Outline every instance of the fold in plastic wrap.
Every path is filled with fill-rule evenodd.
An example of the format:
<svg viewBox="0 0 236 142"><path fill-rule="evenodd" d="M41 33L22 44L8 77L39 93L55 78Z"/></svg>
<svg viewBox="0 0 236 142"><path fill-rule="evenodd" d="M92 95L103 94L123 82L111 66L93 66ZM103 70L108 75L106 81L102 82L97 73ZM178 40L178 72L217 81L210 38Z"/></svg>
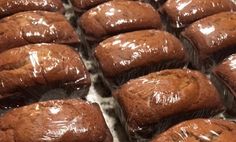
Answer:
<svg viewBox="0 0 236 142"><path fill-rule="evenodd" d="M112 137L110 132L106 124L101 111L98 105L79 100L71 99L73 100L57 100L37 103L19 108L14 109L8 112L0 117L0 141L3 142L42 142L106 142L112 142Z"/></svg>
<svg viewBox="0 0 236 142"><path fill-rule="evenodd" d="M29 11L25 12L21 12L8 17L4 18L0 20L0 52L7 50L11 48L22 46L29 44L40 43L55 43L72 44L76 44L80 42L80 40L77 34L73 28L63 15L60 14L56 12L36 11Z"/></svg>
<svg viewBox="0 0 236 142"><path fill-rule="evenodd" d="M91 81L88 72L81 59L79 54L68 46L55 44L38 44L34 45L29 45L22 47L15 48L4 52L0 54L0 99L2 99L0 102L0 108L8 107L6 105L14 105L21 104L21 102L14 102L5 104L9 97L26 96L27 99L40 99L43 94L52 89L56 89L61 88L65 90L69 95L75 91L76 91L78 96L82 97L86 96L90 86ZM57 95L54 91L54 93L50 95ZM60 92L58 94L58 99L59 98Z"/></svg>
<svg viewBox="0 0 236 142"><path fill-rule="evenodd" d="M167 0L167 2L165 3L161 9L161 12L167 20L166 20L168 25L169 29L173 28L173 30L175 29L179 29L183 28L196 21L205 17L218 13L226 11L232 11L236 10L236 5L230 0Z"/></svg>
<svg viewBox="0 0 236 142"><path fill-rule="evenodd" d="M233 142L235 141L236 129L236 124L233 122L224 120L216 119L194 119L196 120L191 120L183 122L171 128L165 132L157 136L150 142Z"/></svg>
<svg viewBox="0 0 236 142"><path fill-rule="evenodd" d="M86 41L88 46L87 50L91 53L91 48L96 47L98 43L102 40L107 38L110 36L125 32L140 30L147 29L161 29L162 25L161 23L160 16L156 10L149 4L135 1L110 1L91 9L83 14L77 22L82 30L83 36L85 36Z"/></svg>
<svg viewBox="0 0 236 142"><path fill-rule="evenodd" d="M236 53L236 47L235 49L236 41L236 12L223 12L218 14L217 14L207 17L196 22L191 25L187 28L181 33L181 37L189 52L193 66L204 71L208 71L211 67L233 53Z"/></svg>
<svg viewBox="0 0 236 142"><path fill-rule="evenodd" d="M99 66L102 78L104 78L104 82L111 88L115 88L131 79L156 71L167 68L174 68L183 67L187 64L188 60L188 56L183 46L179 40L175 37L169 33L163 31L155 30L142 30L118 35L107 39L100 43L95 49L95 55L97 62L97 66Z"/></svg>
<svg viewBox="0 0 236 142"><path fill-rule="evenodd" d="M170 70L165 70L147 75L130 81L123 85L116 91L112 94L117 102L117 111L121 121L125 128L128 134L131 141L140 141L150 139L154 133L159 133L165 130L171 126L180 122L186 120L194 118L211 117L225 110L222 104L218 93L216 89L213 85L208 78L198 71L194 71L186 69L174 69Z"/></svg>
<svg viewBox="0 0 236 142"><path fill-rule="evenodd" d="M225 102L225 106L228 108L228 112L232 115L236 115L236 54L233 54L227 58L221 63L215 67L213 68L212 72L212 76L211 76L213 81L220 92Z"/></svg>
<svg viewBox="0 0 236 142"><path fill-rule="evenodd" d="M58 12L62 13L66 10L64 8L61 0L1 0L0 3L0 18L11 15L16 13L25 11L40 10L47 11Z"/></svg>

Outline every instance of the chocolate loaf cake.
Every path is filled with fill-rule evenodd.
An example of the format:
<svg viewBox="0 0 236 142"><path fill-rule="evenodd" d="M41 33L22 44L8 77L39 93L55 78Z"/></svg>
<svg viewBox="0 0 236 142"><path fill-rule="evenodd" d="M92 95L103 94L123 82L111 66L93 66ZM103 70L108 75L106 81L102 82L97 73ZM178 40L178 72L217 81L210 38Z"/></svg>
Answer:
<svg viewBox="0 0 236 142"><path fill-rule="evenodd" d="M148 29L154 28L155 29L159 29L162 27L160 17L157 11L149 4L139 2L135 1L112 1L97 6L97 7L91 9L82 15L78 22L78 23L83 30L86 36L87 40L94 41L96 41L104 39L104 38L115 34L137 30Z"/></svg>
<svg viewBox="0 0 236 142"><path fill-rule="evenodd" d="M228 57L224 60L220 64L213 68L212 73L212 78L218 88L218 89L221 93L223 99L224 97L225 102L225 106L228 108L228 112L232 114L230 115L236 115L236 54L234 54Z"/></svg>
<svg viewBox="0 0 236 142"><path fill-rule="evenodd" d="M63 88L69 91L81 91L80 96L84 96L88 90L90 86L90 77L87 70L82 61L79 54L69 47L64 45L54 44L36 44L34 45L29 45L22 47L11 49L0 54L0 83L1 81L0 90L0 99L7 97L12 96L16 94L26 95L30 94L28 98L33 97L38 93L49 90L55 88Z"/></svg>
<svg viewBox="0 0 236 142"><path fill-rule="evenodd" d="M213 116L224 109L220 99L219 95L216 89L209 80L206 76L199 72L186 69L173 69L171 70L165 70L147 75L130 81L120 87L113 95L118 104L117 105L117 111L121 121L130 137L130 139L135 141L137 139L144 138L146 139L151 138L154 133L159 133L165 130L169 127L184 120L201 117L208 117Z"/></svg>
<svg viewBox="0 0 236 142"><path fill-rule="evenodd" d="M56 43L71 44L75 44L79 42L80 40L77 34L73 28L63 15L60 14L56 12L36 11L27 11L29 12L24 12L18 13L0 20L0 52L7 50L11 48L22 46L29 44L38 43Z"/></svg>
<svg viewBox="0 0 236 142"><path fill-rule="evenodd" d="M110 132L106 124L101 111L97 104L92 104L81 100L77 100L57 100L37 103L27 106L15 109L12 110L0 117L0 141L3 142L53 142L112 142L112 137Z"/></svg>
<svg viewBox="0 0 236 142"><path fill-rule="evenodd" d="M40 10L46 11L59 12L63 13L64 12L64 8L61 0L1 0L0 3L0 18L11 15L16 13L25 11Z"/></svg>
<svg viewBox="0 0 236 142"><path fill-rule="evenodd" d="M234 138L236 134L236 124L233 122L217 119L194 119L196 120L191 120L183 122L171 128L165 132L157 136L150 142L201 142L234 142L235 140Z"/></svg>
<svg viewBox="0 0 236 142"><path fill-rule="evenodd" d="M162 11L164 15L168 17L168 21L172 27L177 28L181 28L186 26L202 18L218 13L226 11L231 11L236 10L236 5L230 0L190 0L192 1L181 0L175 1L177 0L168 0L163 6L161 11Z"/></svg>
<svg viewBox="0 0 236 142"><path fill-rule="evenodd" d="M217 14L207 17L196 22L192 24L182 32L182 39L186 46L189 50L189 54L191 54L192 59L192 63L195 67L199 69L202 68L206 68L206 69L210 68L213 64L217 63L226 57L232 54L232 53L236 53L236 48L234 47L236 44L236 12L223 12L218 14Z"/></svg>
<svg viewBox="0 0 236 142"><path fill-rule="evenodd" d="M130 79L143 75L147 74L151 72L166 68L173 68L182 67L186 64L187 60L187 56L181 43L178 39L169 33L163 31L155 30L140 30L142 31L137 31L118 35L107 39L99 44L95 49L95 56L103 74L103 75L108 81L110 85L112 84L116 86L122 84Z"/></svg>

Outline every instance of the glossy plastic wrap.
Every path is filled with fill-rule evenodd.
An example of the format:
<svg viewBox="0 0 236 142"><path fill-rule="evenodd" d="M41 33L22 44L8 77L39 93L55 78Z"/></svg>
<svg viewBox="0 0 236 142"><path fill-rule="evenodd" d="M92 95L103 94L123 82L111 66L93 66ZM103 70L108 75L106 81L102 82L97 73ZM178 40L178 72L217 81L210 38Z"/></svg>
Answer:
<svg viewBox="0 0 236 142"><path fill-rule="evenodd" d="M151 142L235 142L236 128L236 123L229 121L218 119L194 119L196 120L191 120L183 122L171 128L165 132L155 137Z"/></svg>
<svg viewBox="0 0 236 142"><path fill-rule="evenodd" d="M29 44L38 43L55 43L72 44L76 44L80 42L80 40L77 34L73 28L63 15L60 14L56 12L36 11L26 11L28 12L23 12L15 14L11 16L4 18L0 20L0 52L7 50L11 48L22 46Z"/></svg>
<svg viewBox="0 0 236 142"><path fill-rule="evenodd" d="M221 63L215 67L213 68L211 77L216 86L220 92L221 95L225 102L225 106L227 106L228 110L228 112L232 115L236 115L236 54L233 54L227 58Z"/></svg>
<svg viewBox="0 0 236 142"><path fill-rule="evenodd" d="M80 16L85 12L90 9L100 4L104 3L108 1L111 1L109 0L70 0L70 1L72 5L76 15L79 16Z"/></svg>
<svg viewBox="0 0 236 142"><path fill-rule="evenodd" d="M166 18L168 19L167 22L170 26L177 29L178 28L182 28L187 26L195 21L214 14L226 11L231 11L236 10L236 5L230 0L169 0L162 6L161 11Z"/></svg>
<svg viewBox="0 0 236 142"><path fill-rule="evenodd" d="M159 133L165 130L171 126L184 120L187 120L192 118L205 117L207 118L215 115L220 112L224 110L224 108L221 102L220 97L216 89L207 77L198 71L194 71L186 69L174 69L170 70L165 70L147 75L130 81L123 85L118 90L114 92L113 96L117 102L117 111L121 121L125 128L129 136L131 141L140 141L151 138L154 133Z"/></svg>
<svg viewBox="0 0 236 142"><path fill-rule="evenodd" d="M137 31L118 35L107 39L102 42L95 48L95 52L94 54L97 60L98 65L101 70L102 75L105 81L111 88L115 88L131 79L156 71L167 68L173 68L184 67L187 63L187 54L183 46L179 40L175 37L169 33L163 31L155 30L140 30L142 31Z"/></svg>
<svg viewBox="0 0 236 142"><path fill-rule="evenodd" d="M207 17L196 22L192 24L181 33L181 38L186 46L189 52L193 66L204 71L206 71L210 68L215 64L219 62L228 56L234 53L236 53L236 47L235 49L236 41L236 12L224 12L217 14Z"/></svg>
<svg viewBox="0 0 236 142"><path fill-rule="evenodd" d="M0 141L3 142L67 142L112 142L112 137L103 117L102 113L98 105L79 100L71 99L73 100L56 100L52 101L42 102L19 108L12 110L0 117Z"/></svg>
<svg viewBox="0 0 236 142"><path fill-rule="evenodd" d="M64 8L62 3L61 0L1 0L0 3L0 18L11 15L16 13L25 11L40 10L48 11L57 12L57 11L62 13L64 12Z"/></svg>
<svg viewBox="0 0 236 142"><path fill-rule="evenodd" d="M85 12L90 9L98 5L106 2L111 1L111 0L70 0L70 1L72 5L76 15L79 16L80 16ZM139 1L137 0L112 0L114 1ZM141 0L143 1L145 0Z"/></svg>
<svg viewBox="0 0 236 142"><path fill-rule="evenodd" d="M11 49L0 54L0 83L1 81L0 90L0 99L4 99L0 101L0 108L8 107L3 105L8 99L9 97L26 96L27 99L40 99L42 95L49 91L53 89L64 89L69 95L75 91L76 91L78 96L82 97L86 96L87 93L90 86L90 77L87 70L82 61L79 54L68 46L55 44L37 44L33 45L29 45L22 47ZM21 104L21 102L14 102L14 104L6 104L10 106L13 105ZM56 98L59 98L63 96L53 96Z"/></svg>
<svg viewBox="0 0 236 142"><path fill-rule="evenodd" d="M160 17L157 11L149 4L139 2L135 1L112 1L97 6L97 7L91 9L82 15L78 22L78 23L84 32L87 40L92 41L99 41L108 37L109 36L124 32L145 29L149 29L153 28L155 29L159 29L162 27Z"/></svg>

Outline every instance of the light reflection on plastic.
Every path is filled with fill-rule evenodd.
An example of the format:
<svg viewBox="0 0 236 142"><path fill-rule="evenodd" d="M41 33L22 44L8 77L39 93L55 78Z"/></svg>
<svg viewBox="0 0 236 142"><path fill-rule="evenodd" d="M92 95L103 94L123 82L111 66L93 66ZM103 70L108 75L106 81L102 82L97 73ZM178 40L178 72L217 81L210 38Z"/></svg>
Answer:
<svg viewBox="0 0 236 142"><path fill-rule="evenodd" d="M181 98L180 97L177 93L170 92L169 95L171 96L166 96L166 93L162 92L155 92L153 96L155 98L156 102L156 104L166 105L171 104L173 104L179 101L180 101Z"/></svg>
<svg viewBox="0 0 236 142"><path fill-rule="evenodd" d="M53 114L58 114L56 113L60 112L61 108L57 107L52 107L48 110Z"/></svg>
<svg viewBox="0 0 236 142"><path fill-rule="evenodd" d="M232 70L236 70L236 59L232 58L234 57L232 56L229 58L230 62L230 69Z"/></svg>
<svg viewBox="0 0 236 142"><path fill-rule="evenodd" d="M108 12L105 12L105 15L108 16L113 16L114 15L116 10L114 9L116 8L110 8Z"/></svg>
<svg viewBox="0 0 236 142"><path fill-rule="evenodd" d="M200 29L201 33L205 34L203 35L208 35L215 31L215 27L213 26L204 27L200 24L198 24L198 26Z"/></svg>
<svg viewBox="0 0 236 142"><path fill-rule="evenodd" d="M42 18L36 20L36 19L31 17L32 21L32 24L36 25L40 25L38 24L48 26L50 25L44 20L46 19Z"/></svg>
<svg viewBox="0 0 236 142"><path fill-rule="evenodd" d="M37 77L37 73L41 72L39 71L41 70L37 71L37 66L39 66L39 61L37 53L37 51L30 51L29 53L29 57L32 65L33 67L33 71L34 69L33 73L34 77Z"/></svg>
<svg viewBox="0 0 236 142"><path fill-rule="evenodd" d="M191 0L190 0L187 2L178 3L181 1L177 0L178 6L177 4L177 8L179 11L183 9L193 1Z"/></svg>
<svg viewBox="0 0 236 142"><path fill-rule="evenodd" d="M55 121L50 124L50 126L51 124L54 128L56 125L57 129L49 130L48 131L43 137L42 140L48 141L51 140L55 139L64 135L69 131L69 132L82 133L88 132L88 128L80 127L78 129L78 124L79 124L81 120L82 119L77 117L70 121L64 120L66 121Z"/></svg>

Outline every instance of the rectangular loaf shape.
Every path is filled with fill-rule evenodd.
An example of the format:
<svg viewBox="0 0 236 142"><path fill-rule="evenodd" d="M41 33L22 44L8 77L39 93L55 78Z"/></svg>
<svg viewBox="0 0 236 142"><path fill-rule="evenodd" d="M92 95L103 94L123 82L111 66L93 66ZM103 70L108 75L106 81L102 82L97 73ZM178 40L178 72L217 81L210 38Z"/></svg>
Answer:
<svg viewBox="0 0 236 142"><path fill-rule="evenodd" d="M225 100L225 105L227 106L228 110L228 112L234 115L236 115L236 100L235 102L236 94L236 54L232 54L234 55L231 55L225 59L215 67L213 68L212 73L212 78L216 85L218 89L221 93L223 99L224 98Z"/></svg>
<svg viewBox="0 0 236 142"><path fill-rule="evenodd" d="M223 13L216 14L205 18L195 22L188 27L182 32L181 37L187 48L191 57L191 61L194 67L199 68L197 69L208 70L213 65L221 61L221 60L234 53L236 53L236 47L235 49L236 41L236 12L221 12Z"/></svg>
<svg viewBox="0 0 236 142"><path fill-rule="evenodd" d="M112 94L117 102L117 111L122 123L125 127L126 130L129 135L131 140L135 141L141 138L147 139L151 138L154 133L159 133L165 130L172 125L188 119L202 117L209 117L213 116L219 112L223 111L223 106L221 102L220 97L216 89L209 80L206 76L199 72L186 69L174 69L170 70L165 70L158 72L152 73L142 77L135 79L131 80L122 86Z"/></svg>
<svg viewBox="0 0 236 142"><path fill-rule="evenodd" d="M114 86L110 88L116 88L115 86L118 86L126 82L130 79L150 73L156 71L167 68L173 68L184 67L185 64L187 64L188 56L183 46L179 40L175 37L169 33L163 31L155 30L142 30L118 35L107 39L102 42L95 48L95 52L94 54L97 60L98 65L100 68L103 77L110 86Z"/></svg>
<svg viewBox="0 0 236 142"><path fill-rule="evenodd" d="M89 74L80 56L76 51L69 47L65 45L53 44L37 44L33 45L29 45L22 47L12 49L4 52L0 54L0 99L17 95L27 95L27 99L34 98L38 95L43 94L49 90L59 88L63 88L69 94L75 91L78 91L78 96L83 97L87 94L89 88L91 83Z"/></svg>
<svg viewBox="0 0 236 142"><path fill-rule="evenodd" d="M3 142L42 142L106 142L112 142L112 137L110 132L103 117L102 113L98 105L93 103L86 102L82 100L71 99L73 100L56 100L44 102L37 103L19 108L14 109L8 112L0 117L0 141Z"/></svg>
<svg viewBox="0 0 236 142"><path fill-rule="evenodd" d="M100 40L107 38L107 37L115 34L119 34L119 33L132 31L146 29L159 29L162 27L160 17L157 11L149 4L139 2L135 1L110 1L97 6L84 13L78 21L78 24L84 32L86 36L87 40L97 41Z"/></svg>
<svg viewBox="0 0 236 142"><path fill-rule="evenodd" d="M204 141L213 142L232 142L234 141L233 137L235 137L236 131L236 124L233 122L225 120L217 119L195 119L193 120L185 121L169 129L165 132L161 134L156 136L151 142L206 142Z"/></svg>
<svg viewBox="0 0 236 142"><path fill-rule="evenodd" d="M188 0L190 1L182 0L167 0L167 1L163 6L161 10L161 11L168 19L168 21L172 27L177 28L181 28L185 27L194 22L198 20L206 17L211 15L226 11L231 11L236 10L236 5L230 0Z"/></svg>
<svg viewBox="0 0 236 142"><path fill-rule="evenodd" d="M22 46L29 44L40 43L54 43L71 44L75 44L79 43L80 40L76 32L64 16L56 12L36 11L29 11L25 12L21 12L8 17L4 18L0 20L0 52L7 50L11 48Z"/></svg>
<svg viewBox="0 0 236 142"><path fill-rule="evenodd" d="M46 11L57 12L63 13L64 12L64 8L61 0L1 0L0 3L0 18L2 18L6 16L12 15L19 12L29 11L38 10Z"/></svg>

